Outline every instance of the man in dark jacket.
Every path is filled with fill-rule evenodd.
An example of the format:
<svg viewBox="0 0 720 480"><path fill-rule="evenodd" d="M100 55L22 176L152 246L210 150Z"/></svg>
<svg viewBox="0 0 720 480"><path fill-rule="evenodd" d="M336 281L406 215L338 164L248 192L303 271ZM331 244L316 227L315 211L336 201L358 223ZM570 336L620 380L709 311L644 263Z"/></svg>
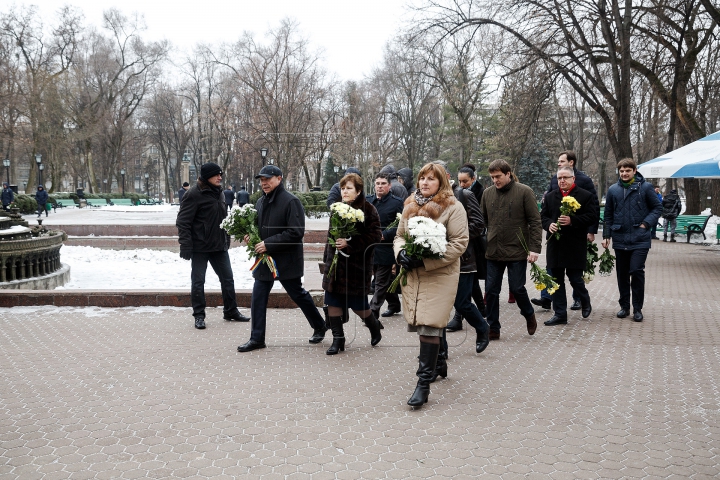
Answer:
<svg viewBox="0 0 720 480"><path fill-rule="evenodd" d="M250 196L248 192L246 190L244 186L241 186L239 192L237 193L236 200L239 206L241 207L250 202Z"/></svg>
<svg viewBox="0 0 720 480"><path fill-rule="evenodd" d="M275 165L265 165L254 178L259 179L264 195L257 201L256 206L261 241L255 247L256 254L266 254L272 257L277 267L277 278L263 262L253 271L254 283L251 302L252 327L250 340L237 348L239 352L247 352L267 347L265 343L266 325L266 313L269 296L275 280L279 280L288 295L302 311L314 331L309 343L321 343L327 330L324 319L315 306L311 295L302 287L301 278L304 273L303 250L302 240L305 228L305 214L300 200L285 190L282 181L282 171Z"/></svg>
<svg viewBox="0 0 720 480"><path fill-rule="evenodd" d="M618 318L628 317L632 298L633 318L637 323L643 321L642 309L644 304L645 262L651 246L651 226L656 224L662 211L662 206L652 187L637 170L637 164L631 159L627 158L618 162L619 182L611 186L606 195L602 247L608 248L611 238L616 258L616 272L620 297L619 302L621 309L617 313Z"/></svg>
<svg viewBox="0 0 720 480"><path fill-rule="evenodd" d="M554 311L554 316L543 324L550 326L567 324L567 301L564 278L566 274L573 288L573 293L579 296L583 318L588 318L592 310L589 295L582 278L587 258L587 228L596 222L599 215L596 197L588 191L579 187L575 183L574 169L568 166L559 168L556 176L559 188L546 193L541 213L543 227L547 232L547 266L560 286L552 295ZM568 215L561 215L562 200L569 197L575 199L580 206L576 211ZM559 239L557 236L558 228L560 228Z"/></svg>
<svg viewBox="0 0 720 480"><path fill-rule="evenodd" d="M413 180L413 173L411 169L407 167L400 169L397 173L398 181L404 186L407 191L408 196L413 195L416 190Z"/></svg>
<svg viewBox="0 0 720 480"><path fill-rule="evenodd" d="M3 209L7 211L9 209L9 205L14 202L14 193L13 191L6 182L3 182L3 189L0 198L2 202Z"/></svg>
<svg viewBox="0 0 720 480"><path fill-rule="evenodd" d="M383 167L380 171L380 173L386 173L390 181L391 185L390 189L390 193L394 195L404 201L408 196L408 191L398 180L398 175L393 165L390 164Z"/></svg>
<svg viewBox="0 0 720 480"><path fill-rule="evenodd" d="M204 290L205 278L208 261L219 278L223 300L223 315L225 320L236 321L250 321L238 311L233 274L228 253L230 237L220 226L227 213L221 187L223 171L218 165L209 161L201 167L197 185L187 191L181 203L176 222L179 238L181 259L191 260L191 300L196 329L205 329L205 312L206 302Z"/></svg>
<svg viewBox="0 0 720 480"><path fill-rule="evenodd" d="M487 276L486 285L488 320L490 327L489 340L498 340L500 336L499 307L499 296L505 269L508 269L508 282L510 291L514 296L521 313L526 320L528 334L533 335L537 327L535 313L525 288L527 264L536 262L542 247L542 226L534 192L531 188L518 182L513 176L510 165L505 160L495 160L489 165L488 170L494 186L484 190L481 202L481 210L487 229ZM529 251L524 248L521 236Z"/></svg>
<svg viewBox="0 0 720 480"><path fill-rule="evenodd" d="M234 201L235 195L230 185L227 185L226 188L223 192L227 210L231 209Z"/></svg>
<svg viewBox="0 0 720 480"><path fill-rule="evenodd" d="M48 197L48 193L44 189L42 185L38 185L37 190L35 197L38 205L38 218L41 217L42 212L44 211L47 218L48 212L46 207L47 205Z"/></svg>
<svg viewBox="0 0 720 480"><path fill-rule="evenodd" d="M178 203L182 203L181 202L185 194L190 187L188 182L184 182L182 186L178 191L177 193L178 197Z"/></svg>
<svg viewBox="0 0 720 480"><path fill-rule="evenodd" d="M597 192L592 179L575 167L577 159L576 154L570 150L566 150L559 154L557 164L558 168L569 167L573 169L576 186L590 192L594 197L593 201L597 209L598 217L587 229L587 241L594 242L599 226L599 202L597 196ZM542 290L540 299L531 299L532 303L541 307L547 310L551 308L551 297L546 290ZM552 178L546 194L558 190L558 179L556 173ZM572 310L581 310L581 304L580 297L573 291L573 303L571 307ZM553 272L548 268L548 274L553 275Z"/></svg>
<svg viewBox="0 0 720 480"><path fill-rule="evenodd" d="M380 310L386 299L388 303L388 311L393 315L401 311L401 304L397 293L386 292L395 276L392 271L395 264L395 257L393 252L392 245L398 227L388 228L386 227L394 222L403 209L403 201L390 193L390 181L386 174L378 173L375 177L375 194L366 197L368 202L374 205L379 214L382 233L382 239L380 244L376 245L373 254L373 270L375 289L370 306L376 318L380 319Z"/></svg>
<svg viewBox="0 0 720 480"><path fill-rule="evenodd" d="M682 208L682 202L677 192L674 188L671 192L662 199L662 217L664 220L664 234L663 241L667 242L668 227L670 227L671 234L670 238L670 242L675 242L675 233L677 222L677 217L680 213Z"/></svg>
<svg viewBox="0 0 720 480"><path fill-rule="evenodd" d="M340 185L338 181L332 186L327 199L326 203L328 208L334 203L342 201ZM354 167L350 167L345 170L344 175L354 173L362 177L361 173L359 169Z"/></svg>

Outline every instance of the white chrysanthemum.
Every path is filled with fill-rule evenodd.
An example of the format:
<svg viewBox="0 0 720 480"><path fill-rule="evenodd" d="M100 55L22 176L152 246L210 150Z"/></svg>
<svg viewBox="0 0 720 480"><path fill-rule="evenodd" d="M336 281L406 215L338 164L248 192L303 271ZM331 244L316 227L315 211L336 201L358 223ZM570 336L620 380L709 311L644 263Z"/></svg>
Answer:
<svg viewBox="0 0 720 480"><path fill-rule="evenodd" d="M443 255L447 249L446 230L445 226L425 217L413 217L408 222L408 234L414 238L414 243L430 249L435 254Z"/></svg>

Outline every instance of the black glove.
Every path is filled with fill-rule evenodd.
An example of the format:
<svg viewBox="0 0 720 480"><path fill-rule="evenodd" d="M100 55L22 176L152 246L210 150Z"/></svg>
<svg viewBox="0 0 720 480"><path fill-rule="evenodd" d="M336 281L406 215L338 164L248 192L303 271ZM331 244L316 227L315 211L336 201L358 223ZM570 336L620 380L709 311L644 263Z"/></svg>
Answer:
<svg viewBox="0 0 720 480"><path fill-rule="evenodd" d="M192 250L182 249L180 251L180 257L185 260L191 260L192 258Z"/></svg>
<svg viewBox="0 0 720 480"><path fill-rule="evenodd" d="M398 262L405 270L410 271L414 268L418 268L419 267L424 266L423 260L420 258L409 257L404 249L399 252L397 259Z"/></svg>

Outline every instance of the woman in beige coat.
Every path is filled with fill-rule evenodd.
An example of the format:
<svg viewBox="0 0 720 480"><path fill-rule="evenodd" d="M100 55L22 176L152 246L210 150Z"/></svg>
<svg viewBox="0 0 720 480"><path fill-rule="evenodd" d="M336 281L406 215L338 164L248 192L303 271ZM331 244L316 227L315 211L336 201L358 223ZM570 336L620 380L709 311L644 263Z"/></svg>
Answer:
<svg viewBox="0 0 720 480"><path fill-rule="evenodd" d="M469 240L466 211L456 200L443 166L430 163L425 165L419 172L416 192L407 199L394 242L394 251L399 264L409 271L407 275L407 286L402 287L402 304L409 331L418 332L420 339L420 349L417 388L407 403L416 408L427 402L430 385L436 365L443 328L447 325L456 294L460 271L460 258L467 247ZM408 257L404 249L408 220L415 216L424 216L445 226L447 249L443 257L438 259Z"/></svg>

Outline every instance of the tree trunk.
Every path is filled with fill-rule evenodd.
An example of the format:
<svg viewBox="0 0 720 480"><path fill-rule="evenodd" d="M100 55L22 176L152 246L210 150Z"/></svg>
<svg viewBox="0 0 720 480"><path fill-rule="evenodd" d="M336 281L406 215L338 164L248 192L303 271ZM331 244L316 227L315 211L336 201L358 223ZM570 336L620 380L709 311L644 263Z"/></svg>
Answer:
<svg viewBox="0 0 720 480"><path fill-rule="evenodd" d="M710 181L710 190L712 199L711 200L711 213L714 215L720 215L720 179L714 179Z"/></svg>
<svg viewBox="0 0 720 480"><path fill-rule="evenodd" d="M697 215L701 213L700 192L699 180L694 178L685 178L684 182L686 201L686 208L685 215Z"/></svg>

